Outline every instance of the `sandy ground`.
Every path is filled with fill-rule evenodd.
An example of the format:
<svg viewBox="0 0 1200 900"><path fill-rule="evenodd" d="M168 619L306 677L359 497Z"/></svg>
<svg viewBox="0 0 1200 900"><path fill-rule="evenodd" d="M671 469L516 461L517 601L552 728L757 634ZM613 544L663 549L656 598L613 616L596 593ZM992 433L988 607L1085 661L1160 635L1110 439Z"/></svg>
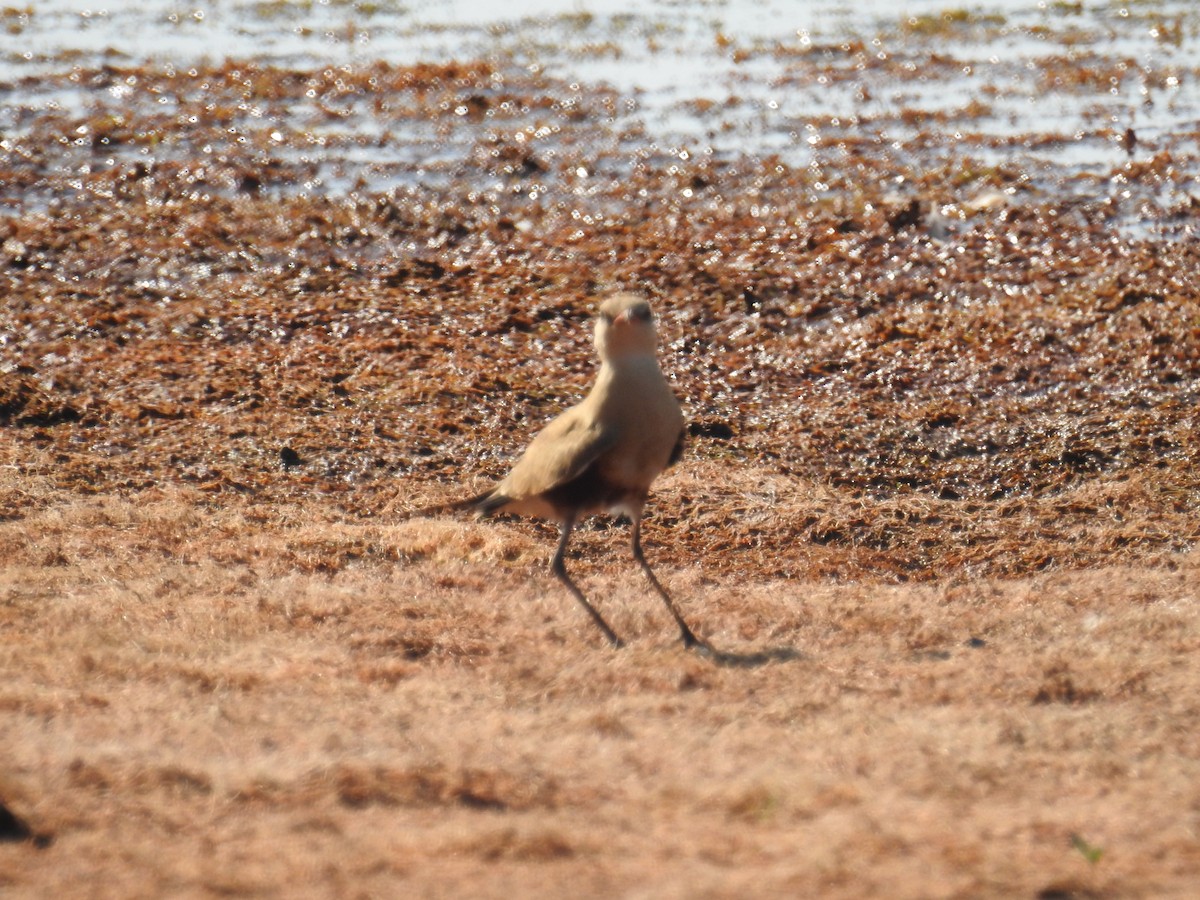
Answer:
<svg viewBox="0 0 1200 900"><path fill-rule="evenodd" d="M195 494L167 492L139 504L103 498L65 503L0 527L3 667L0 794L37 838L0 844L0 880L6 896L601 896L1188 897L1200 876L1200 691L1199 558L1183 554L1158 567L1112 567L1004 581L954 578L917 587L785 580L721 582L695 564L662 571L701 633L725 651L794 648L800 658L751 668L719 667L677 646L665 612L622 558L620 534L590 535L582 545L604 563L578 560L575 567L631 647L608 650L543 568L546 543L525 525L426 520L330 525L295 507L262 524L202 507ZM418 561L399 565L367 556L332 574L297 574L289 560L297 546L390 546Z"/></svg>

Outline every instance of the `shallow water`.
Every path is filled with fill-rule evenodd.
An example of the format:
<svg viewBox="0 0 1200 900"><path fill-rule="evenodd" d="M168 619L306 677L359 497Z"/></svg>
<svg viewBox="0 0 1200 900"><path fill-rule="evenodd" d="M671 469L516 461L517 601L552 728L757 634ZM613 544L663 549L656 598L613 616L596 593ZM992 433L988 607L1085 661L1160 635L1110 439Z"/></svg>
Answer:
<svg viewBox="0 0 1200 900"><path fill-rule="evenodd" d="M1176 205L1197 187L1200 98L1195 61L1200 50L1200 6L1184 2L1069 2L998 0L968 7L946 2L861 2L848 14L840 1L765 3L592 0L522 3L519 17L503 4L466 0L399 5L343 0L293 3L237 0L219 3L127 2L43 3L2 13L8 39L0 58L0 153L19 154L21 138L53 116L80 132L64 134L62 171L97 165L86 129L96 118L178 113L178 98L145 94L134 76L116 80L100 93L77 74L110 68L171 70L234 59L303 70L360 69L381 60L397 66L428 62L484 60L497 68L496 88L514 77L549 78L559 85L612 91L601 128L574 137L566 117L537 110L501 121L490 108L477 124L536 137L543 147L571 140L612 152L725 159L774 155L790 167L834 162L848 143L931 163L959 154L976 164L1017 166L1034 188L1078 196L1105 190L1105 184L1135 155L1171 154L1172 176L1148 195L1155 204ZM317 102L246 108L246 123L278 128L281 158L311 164L314 174L299 185L301 191L344 193L366 183L374 190L447 177L478 142L480 130L409 118L400 133L368 93L343 99L335 116ZM113 149L157 160L171 157L171 147ZM24 206L25 199L11 196L0 198L0 209ZM1133 153L1124 138L1129 128L1137 134Z"/></svg>

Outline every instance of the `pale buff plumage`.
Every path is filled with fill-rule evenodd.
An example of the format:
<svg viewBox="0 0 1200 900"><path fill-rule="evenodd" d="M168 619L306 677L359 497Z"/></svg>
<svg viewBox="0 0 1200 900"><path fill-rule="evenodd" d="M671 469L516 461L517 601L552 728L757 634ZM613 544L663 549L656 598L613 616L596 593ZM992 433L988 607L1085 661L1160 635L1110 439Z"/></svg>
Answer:
<svg viewBox="0 0 1200 900"><path fill-rule="evenodd" d="M682 410L658 364L653 316L648 302L642 297L622 292L600 304L594 340L601 364L594 386L582 403L563 412L535 437L508 475L489 491L453 506L476 509L483 514L506 512L542 517L561 523L561 536L551 568L613 645L621 646L621 641L566 573L564 558L573 527L581 517L606 510L625 514L630 517L633 555L679 625L685 646L706 648L689 627L645 560L640 543L641 518L651 484L680 454L684 434Z"/></svg>

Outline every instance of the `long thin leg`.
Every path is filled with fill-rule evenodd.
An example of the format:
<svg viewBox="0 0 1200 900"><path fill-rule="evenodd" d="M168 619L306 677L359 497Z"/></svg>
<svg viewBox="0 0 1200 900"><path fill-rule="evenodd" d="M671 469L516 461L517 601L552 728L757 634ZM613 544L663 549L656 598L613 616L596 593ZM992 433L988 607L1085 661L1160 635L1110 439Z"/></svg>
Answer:
<svg viewBox="0 0 1200 900"><path fill-rule="evenodd" d="M707 644L695 636L687 624L670 596L660 583L646 560L642 549L640 537L641 523L641 516L637 515L633 518L631 530L633 556L641 567L651 584L662 598L671 614L680 628L681 637L685 647L692 648L710 649Z"/></svg>
<svg viewBox="0 0 1200 900"><path fill-rule="evenodd" d="M568 575L565 566L565 554L575 522L573 517L568 517L562 524L560 540L551 567L554 573L587 612L612 645L617 648L624 647L623 643Z"/></svg>

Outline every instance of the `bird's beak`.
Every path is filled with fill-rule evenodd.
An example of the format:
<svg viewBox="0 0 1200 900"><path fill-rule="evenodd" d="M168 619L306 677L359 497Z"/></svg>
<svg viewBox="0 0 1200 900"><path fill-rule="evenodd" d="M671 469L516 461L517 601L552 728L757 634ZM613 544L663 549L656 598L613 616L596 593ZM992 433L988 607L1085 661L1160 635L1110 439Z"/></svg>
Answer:
<svg viewBox="0 0 1200 900"><path fill-rule="evenodd" d="M630 310L624 310L613 319L613 325L624 326L630 324L631 321Z"/></svg>

